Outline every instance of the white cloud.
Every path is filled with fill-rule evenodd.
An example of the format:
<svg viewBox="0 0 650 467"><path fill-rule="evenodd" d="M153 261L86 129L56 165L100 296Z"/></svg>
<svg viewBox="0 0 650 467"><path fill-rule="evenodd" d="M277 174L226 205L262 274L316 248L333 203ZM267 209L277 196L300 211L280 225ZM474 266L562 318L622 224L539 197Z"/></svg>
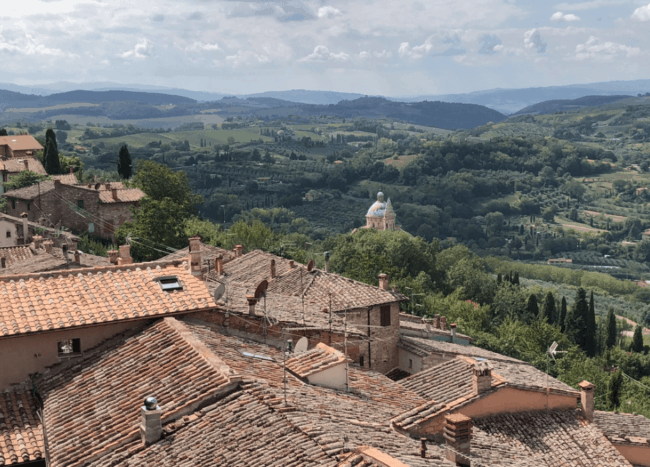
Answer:
<svg viewBox="0 0 650 467"><path fill-rule="evenodd" d="M411 48L409 42L402 42L398 50L398 54L402 57L406 57L415 59L419 59L431 54L435 56L446 55L444 56L459 55L466 52L462 47L462 43L459 35L459 31L447 31L449 32L437 33L430 36L421 44Z"/></svg>
<svg viewBox="0 0 650 467"><path fill-rule="evenodd" d="M633 12L632 17L634 19L640 21L650 21L650 2L649 4L638 8Z"/></svg>
<svg viewBox="0 0 650 467"><path fill-rule="evenodd" d="M359 53L358 58L361 59L365 59L370 57L371 55L367 51L363 51Z"/></svg>
<svg viewBox="0 0 650 467"><path fill-rule="evenodd" d="M340 10L331 6L328 6L330 5L319 8L317 15L320 18L330 18L335 16L339 16L342 14Z"/></svg>
<svg viewBox="0 0 650 467"><path fill-rule="evenodd" d="M366 51L363 51L359 53L358 58L361 59L366 59L372 57L380 59L384 59L391 58L393 54L390 52L386 50L382 50L381 52L372 52L372 54Z"/></svg>
<svg viewBox="0 0 650 467"><path fill-rule="evenodd" d="M553 22L575 22L580 20L581 19L577 16L573 14L565 14L560 11L558 11L551 16L550 20Z"/></svg>
<svg viewBox="0 0 650 467"><path fill-rule="evenodd" d="M31 34L25 34L24 36L20 35L15 40L7 40L0 34L0 51L4 51L24 55L40 55L54 57L79 57L75 54L65 52L61 49L48 47L37 41Z"/></svg>
<svg viewBox="0 0 650 467"><path fill-rule="evenodd" d="M591 1L585 1L578 3L570 3L566 2L554 6L559 10L576 11L585 11L604 7L617 6L628 3L630 2L626 0L595 0Z"/></svg>
<svg viewBox="0 0 650 467"><path fill-rule="evenodd" d="M315 47L314 52L306 56L299 60L300 62L307 61L324 61L335 60L346 61L350 59L349 55L343 52L338 53L334 53L329 51L328 47L323 45L319 45Z"/></svg>
<svg viewBox="0 0 650 467"><path fill-rule="evenodd" d="M541 35L537 29L532 29L525 32L524 37L524 44L527 49L536 51L538 53L542 53L546 52L547 44L542 38Z"/></svg>
<svg viewBox="0 0 650 467"><path fill-rule="evenodd" d="M190 46L185 49L187 51L216 51L221 49L217 43L212 44L208 43L204 43L200 41L196 42L195 42Z"/></svg>
<svg viewBox="0 0 650 467"><path fill-rule="evenodd" d="M136 44L132 50L129 50L119 55L120 57L125 58L130 58L143 59L149 57L153 51L154 47L153 43L145 38L143 38Z"/></svg>
<svg viewBox="0 0 650 467"><path fill-rule="evenodd" d="M576 58L582 60L592 58L598 58L608 60L617 57L625 57L627 58L641 55L641 49L638 47L633 47L608 41L602 44L595 36L590 36L586 43L576 45Z"/></svg>
<svg viewBox="0 0 650 467"><path fill-rule="evenodd" d="M225 62L235 68L257 64L263 64L268 63L271 61L268 56L250 51L239 50L236 54L230 55L225 58ZM220 64L221 62L215 61L216 64Z"/></svg>

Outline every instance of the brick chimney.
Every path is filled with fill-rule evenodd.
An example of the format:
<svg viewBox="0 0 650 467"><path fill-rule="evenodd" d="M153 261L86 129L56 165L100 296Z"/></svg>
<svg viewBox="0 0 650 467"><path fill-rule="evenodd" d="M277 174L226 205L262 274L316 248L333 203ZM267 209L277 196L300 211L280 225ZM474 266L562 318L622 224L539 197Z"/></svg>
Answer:
<svg viewBox="0 0 650 467"><path fill-rule="evenodd" d="M54 184L55 190L60 188L61 186L61 181L62 180L54 178Z"/></svg>
<svg viewBox="0 0 650 467"><path fill-rule="evenodd" d="M36 249L40 249L42 243L43 237L39 235L35 235L32 239L34 244L34 248Z"/></svg>
<svg viewBox="0 0 650 467"><path fill-rule="evenodd" d="M445 453L448 460L462 466L469 466L470 445L472 428L471 418L461 414L453 414L445 416L445 421L443 434L447 448Z"/></svg>
<svg viewBox="0 0 650 467"><path fill-rule="evenodd" d="M23 237L23 244L27 245L29 242L29 234L28 213L24 212L20 214L20 218L22 219Z"/></svg>
<svg viewBox="0 0 650 467"><path fill-rule="evenodd" d="M295 266L295 262L294 260L290 260L289 263L290 268L294 268Z"/></svg>
<svg viewBox="0 0 650 467"><path fill-rule="evenodd" d="M434 316L433 323L433 328L438 329L440 329L440 316L439 314L435 314Z"/></svg>
<svg viewBox="0 0 650 467"><path fill-rule="evenodd" d="M69 167L69 174L74 174L74 168L71 164Z"/></svg>
<svg viewBox="0 0 650 467"><path fill-rule="evenodd" d="M119 252L118 265L123 265L130 264L134 263L130 253L130 245L126 244L128 245L120 245L119 248Z"/></svg>
<svg viewBox="0 0 650 467"><path fill-rule="evenodd" d="M270 266L270 275L271 279L274 279L276 276L276 263L274 259L271 259Z"/></svg>
<svg viewBox="0 0 650 467"><path fill-rule="evenodd" d="M190 271L193 276L202 276L202 267L201 250L201 246L200 237L196 236L189 239L189 257L188 261L190 266Z"/></svg>
<svg viewBox="0 0 650 467"><path fill-rule="evenodd" d="M119 251L117 250L110 250L106 253L108 253L108 257L110 262L115 265L116 264L118 264L118 259Z"/></svg>
<svg viewBox="0 0 650 467"><path fill-rule="evenodd" d="M473 372L472 381L473 390L474 394L479 394L485 392L491 388L492 379L491 372L492 368L487 361L479 361L474 364Z"/></svg>
<svg viewBox="0 0 650 467"><path fill-rule="evenodd" d="M224 271L223 270L223 256L222 254L218 254L215 258L215 268L218 275L223 275Z"/></svg>
<svg viewBox="0 0 650 467"><path fill-rule="evenodd" d="M145 446L155 443L162 437L162 428L161 417L162 411L158 405L156 399L153 397L149 397L145 399L145 403L141 408L141 417L140 432L142 441Z"/></svg>
<svg viewBox="0 0 650 467"><path fill-rule="evenodd" d="M249 307L249 315L254 316L255 316L255 308L257 301L257 300L254 295L248 295L246 296Z"/></svg>
<svg viewBox="0 0 650 467"><path fill-rule="evenodd" d="M82 263L81 262L81 253L77 250L75 251L74 252L74 262L78 264Z"/></svg>
<svg viewBox="0 0 650 467"><path fill-rule="evenodd" d="M389 275L383 273L378 275L379 283L379 287L384 290L390 290L389 283Z"/></svg>
<svg viewBox="0 0 650 467"><path fill-rule="evenodd" d="M46 252L46 253L51 254L52 252L54 242L51 240L46 240L43 242L43 246Z"/></svg>
<svg viewBox="0 0 650 467"><path fill-rule="evenodd" d="M440 317L440 329L444 331L448 330L447 329L447 320L445 316L441 316L443 317Z"/></svg>
<svg viewBox="0 0 650 467"><path fill-rule="evenodd" d="M325 261L325 272L329 273L330 271L329 261L330 257L330 253L331 252L327 251L324 253Z"/></svg>
<svg viewBox="0 0 650 467"><path fill-rule="evenodd" d="M589 422L593 422L594 416L594 391L595 385L585 380L583 380L579 385L581 392L581 403L583 415Z"/></svg>
<svg viewBox="0 0 650 467"><path fill-rule="evenodd" d="M451 336L451 342L454 343L456 342L456 331L457 325L456 323L452 323L450 324Z"/></svg>
<svg viewBox="0 0 650 467"><path fill-rule="evenodd" d="M116 188L112 188L111 191L111 195L113 200L117 201L118 199L118 190Z"/></svg>
<svg viewBox="0 0 650 467"><path fill-rule="evenodd" d="M235 256L237 257L241 257L243 254L243 246L239 244L240 245L236 245L234 251L235 249Z"/></svg>

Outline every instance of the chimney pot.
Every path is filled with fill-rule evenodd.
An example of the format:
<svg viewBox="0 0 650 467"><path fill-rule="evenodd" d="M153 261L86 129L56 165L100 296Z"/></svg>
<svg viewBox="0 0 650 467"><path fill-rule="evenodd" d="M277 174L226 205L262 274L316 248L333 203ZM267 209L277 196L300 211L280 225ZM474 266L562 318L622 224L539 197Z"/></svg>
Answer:
<svg viewBox="0 0 650 467"><path fill-rule="evenodd" d="M160 439L162 435L161 410L154 397L148 397L141 409L141 419L140 432L142 441L145 446L155 443Z"/></svg>
<svg viewBox="0 0 650 467"><path fill-rule="evenodd" d="M448 330L447 329L446 317L445 316L441 316L443 317L440 317L440 329L444 331Z"/></svg>
<svg viewBox="0 0 650 467"><path fill-rule="evenodd" d="M325 272L329 273L330 272L329 261L330 257L330 253L331 252L327 251L324 253L325 261Z"/></svg>
<svg viewBox="0 0 650 467"><path fill-rule="evenodd" d="M60 179L56 178L54 180L54 185L55 189L56 189L60 188L61 184L61 183Z"/></svg>
<svg viewBox="0 0 650 467"><path fill-rule="evenodd" d="M249 315L254 316L255 316L255 308L257 301L257 300L254 295L247 295L246 297L249 307Z"/></svg>
<svg viewBox="0 0 650 467"><path fill-rule="evenodd" d="M440 316L439 314L435 314L434 316L433 323L433 327L436 329L440 329Z"/></svg>
<svg viewBox="0 0 650 467"><path fill-rule="evenodd" d="M487 361L481 361L474 364L472 381L473 389L474 394L479 394L491 389L492 379L491 372L492 368Z"/></svg>
<svg viewBox="0 0 650 467"><path fill-rule="evenodd" d="M202 276L202 267L201 248L200 237L196 236L189 239L189 259L190 271L193 276Z"/></svg>
<svg viewBox="0 0 650 467"><path fill-rule="evenodd" d="M35 235L33 238L34 248L36 249L40 249L42 243L43 237L39 235Z"/></svg>
<svg viewBox="0 0 650 467"><path fill-rule="evenodd" d="M585 380L578 384L581 391L581 403L583 415L589 422L593 422L594 418L594 391L595 385Z"/></svg>
<svg viewBox="0 0 650 467"><path fill-rule="evenodd" d="M222 275L223 273L223 255L219 254L215 257L215 268L218 275Z"/></svg>
<svg viewBox="0 0 650 467"><path fill-rule="evenodd" d="M112 188L111 191L111 195L113 200L118 200L118 190L116 188Z"/></svg>
<svg viewBox="0 0 650 467"><path fill-rule="evenodd" d="M447 448L445 453L448 460L459 465L470 465L470 447L472 427L472 423L470 418L461 414L452 414L445 417L444 429L443 434Z"/></svg>
<svg viewBox="0 0 650 467"><path fill-rule="evenodd" d="M379 287L384 290L390 290L389 283L389 275L387 274L383 274L383 273L378 275L379 281Z"/></svg>
<svg viewBox="0 0 650 467"><path fill-rule="evenodd" d="M74 252L74 262L78 264L80 264L81 260L81 255L79 251L78 250Z"/></svg>
<svg viewBox="0 0 650 467"><path fill-rule="evenodd" d="M451 323L450 326L451 333L452 339L452 343L455 343L456 339L456 330L457 324L455 323Z"/></svg>
<svg viewBox="0 0 650 467"><path fill-rule="evenodd" d="M422 438L420 439L421 443L420 452L421 458L426 458L426 450L427 452L426 444L427 438Z"/></svg>
<svg viewBox="0 0 650 467"><path fill-rule="evenodd" d="M46 253L51 254L52 252L54 242L51 240L47 240L43 242L43 245L45 249Z"/></svg>
<svg viewBox="0 0 650 467"><path fill-rule="evenodd" d="M295 266L295 262L294 260L290 260L289 263L290 268L294 268Z"/></svg>
<svg viewBox="0 0 650 467"><path fill-rule="evenodd" d="M123 265L130 264L134 263L130 253L130 245L126 244L128 245L120 245L119 248L119 252L118 265Z"/></svg>
<svg viewBox="0 0 650 467"><path fill-rule="evenodd" d="M74 174L74 168L71 164L69 167L69 174Z"/></svg>
<svg viewBox="0 0 650 467"><path fill-rule="evenodd" d="M118 257L119 253L118 250L110 250L106 253L108 253L108 257L110 262L113 264L117 264L118 262Z"/></svg>
<svg viewBox="0 0 650 467"><path fill-rule="evenodd" d="M270 273L271 279L274 279L276 276L276 264L274 259L272 259L270 263Z"/></svg>
<svg viewBox="0 0 650 467"><path fill-rule="evenodd" d="M241 257L243 254L243 246L239 244L235 246L235 256L237 257Z"/></svg>

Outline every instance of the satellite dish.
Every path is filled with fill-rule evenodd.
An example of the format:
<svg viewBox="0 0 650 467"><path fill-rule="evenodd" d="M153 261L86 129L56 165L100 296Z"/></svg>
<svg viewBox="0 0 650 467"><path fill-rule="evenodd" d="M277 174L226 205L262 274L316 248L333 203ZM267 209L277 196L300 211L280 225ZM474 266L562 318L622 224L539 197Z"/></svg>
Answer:
<svg viewBox="0 0 650 467"><path fill-rule="evenodd" d="M258 298L266 292L268 286L268 282L266 280L262 280L264 281L260 282L256 289L254 294L255 298Z"/></svg>
<svg viewBox="0 0 650 467"><path fill-rule="evenodd" d="M295 352L297 353L306 351L308 348L308 341L306 337L301 337L298 341L295 346Z"/></svg>
<svg viewBox="0 0 650 467"><path fill-rule="evenodd" d="M225 285L222 283L215 289L213 297L215 302L217 302L225 293Z"/></svg>
<svg viewBox="0 0 650 467"><path fill-rule="evenodd" d="M308 262L307 267L307 271L310 272L313 270L315 263L313 259L312 259Z"/></svg>

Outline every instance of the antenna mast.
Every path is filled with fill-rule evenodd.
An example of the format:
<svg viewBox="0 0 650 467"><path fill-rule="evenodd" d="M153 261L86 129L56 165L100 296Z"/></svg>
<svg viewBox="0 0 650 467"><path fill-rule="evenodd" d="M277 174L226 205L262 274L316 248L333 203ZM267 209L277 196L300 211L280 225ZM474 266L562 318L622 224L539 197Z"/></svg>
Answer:
<svg viewBox="0 0 650 467"><path fill-rule="evenodd" d="M344 324L344 352L346 363L345 367L346 377L346 392L349 392L349 369L347 349L347 308L345 309Z"/></svg>

